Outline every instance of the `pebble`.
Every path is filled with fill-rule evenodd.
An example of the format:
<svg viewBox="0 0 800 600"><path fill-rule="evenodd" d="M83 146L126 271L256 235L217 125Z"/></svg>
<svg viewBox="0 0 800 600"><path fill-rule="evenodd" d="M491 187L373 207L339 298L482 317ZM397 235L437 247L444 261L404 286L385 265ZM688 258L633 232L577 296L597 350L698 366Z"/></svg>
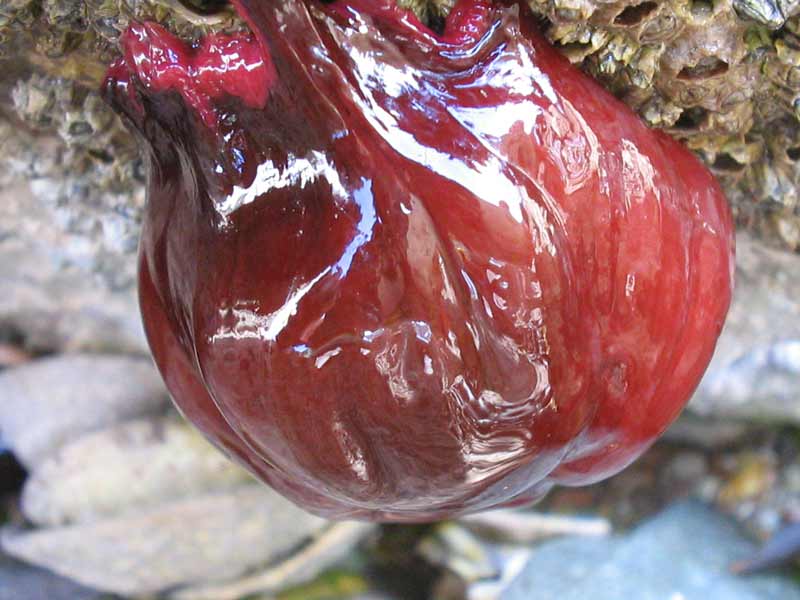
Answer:
<svg viewBox="0 0 800 600"><path fill-rule="evenodd" d="M77 354L55 356L32 361L21 366L0 372L0 436L24 466L30 469L41 463L55 450L87 433L108 427L124 420L163 410L167 403L167 395L159 375L148 359L116 355L97 355Z"/></svg>
<svg viewBox="0 0 800 600"><path fill-rule="evenodd" d="M319 535L309 544L285 560L266 569L237 580L222 584L191 587L177 592L171 595L171 600L238 600L264 594L273 594L290 587L294 587L310 581L326 570L345 560L358 544L377 529L377 524L360 522L340 522L332 525Z"/></svg>
<svg viewBox="0 0 800 600"><path fill-rule="evenodd" d="M28 519L37 525L50 527L74 523L87 523L136 510L140 511L169 501L201 495L206 492L229 490L250 481L249 475L206 441L203 436L184 422L168 417L155 417L130 421L83 437L60 448L38 465L25 484L21 501L22 511Z"/></svg>
<svg viewBox="0 0 800 600"><path fill-rule="evenodd" d="M625 598L640 600L800 600L800 586L790 579L775 575L751 577L738 577L729 572L732 563L753 556L755 547L727 517L696 501L684 501L676 504L624 536L605 538L566 538L546 543L534 550L522 572L500 595L501 600L617 600Z"/></svg>
<svg viewBox="0 0 800 600"><path fill-rule="evenodd" d="M13 557L53 571L90 587L122 595L135 596L159 593L182 586L226 581L281 558L324 529L326 522L301 510L280 496L262 486L250 485L227 493L211 494L161 505L154 509L88 524L29 531L6 529L0 537L2 550Z"/></svg>

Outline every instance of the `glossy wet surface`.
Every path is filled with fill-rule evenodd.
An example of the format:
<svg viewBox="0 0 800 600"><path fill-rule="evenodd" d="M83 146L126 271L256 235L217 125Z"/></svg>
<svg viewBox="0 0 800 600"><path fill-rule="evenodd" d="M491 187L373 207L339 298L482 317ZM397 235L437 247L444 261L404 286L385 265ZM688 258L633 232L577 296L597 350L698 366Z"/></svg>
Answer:
<svg viewBox="0 0 800 600"><path fill-rule="evenodd" d="M105 94L144 136L150 149L149 205L141 248L140 295L152 350L176 401L188 418L265 480L304 506L321 514L390 520L421 520L535 499L556 483L584 484L609 476L636 458L680 412L706 367L729 305L732 271L732 223L718 184L694 156L664 135L648 130L628 109L571 66L543 41L525 7L513 3L461 0L439 37L389 0L318 2L237 0L254 36L216 37L190 47L155 26L134 25L125 42L125 58L111 69Z"/></svg>

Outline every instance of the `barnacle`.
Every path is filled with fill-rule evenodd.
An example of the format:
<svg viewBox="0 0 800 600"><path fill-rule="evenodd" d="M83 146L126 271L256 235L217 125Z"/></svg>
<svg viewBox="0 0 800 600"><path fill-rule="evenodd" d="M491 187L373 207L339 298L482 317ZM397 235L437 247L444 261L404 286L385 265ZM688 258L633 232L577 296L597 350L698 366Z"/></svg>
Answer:
<svg viewBox="0 0 800 600"><path fill-rule="evenodd" d="M434 29L440 28L444 23L444 19L455 4L455 0L396 0L399 6L412 10L422 21L430 26Z"/></svg>
<svg viewBox="0 0 800 600"><path fill-rule="evenodd" d="M800 3L775 0L670 0L663 2L628 0L605 2L593 0L528 0L534 10L545 18L548 38L561 47L569 57L623 99L654 127L663 128L699 153L725 185L739 224L761 231L768 239L794 249L800 249L800 218L796 189L800 181L799 152L786 152L797 147L800 86L800 17Z"/></svg>
<svg viewBox="0 0 800 600"><path fill-rule="evenodd" d="M60 186L70 190L71 207L84 218L69 218L70 224L82 221L93 223L104 218L98 211L98 207L110 216L123 217L128 227L135 229L141 207L139 200L143 176L134 142L97 93L109 61L116 56L118 39L132 19L148 19L158 21L187 38L199 37L210 30L238 29L242 24L222 1L201 0L0 0L0 104L0 122L6 125L0 145L3 157L0 161L6 172L30 179L34 175L61 182ZM25 148L25 160L10 149ZM37 160L29 154L48 154L47 160ZM128 195L127 206L120 202L120 194ZM53 151L53 141L62 146ZM94 215L85 219L87 209Z"/></svg>

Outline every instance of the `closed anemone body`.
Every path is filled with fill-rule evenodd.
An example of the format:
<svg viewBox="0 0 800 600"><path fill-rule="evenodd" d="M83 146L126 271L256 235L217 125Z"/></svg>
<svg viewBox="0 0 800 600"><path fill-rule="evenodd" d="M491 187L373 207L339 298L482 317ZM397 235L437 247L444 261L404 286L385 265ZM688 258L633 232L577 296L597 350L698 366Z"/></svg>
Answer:
<svg viewBox="0 0 800 600"><path fill-rule="evenodd" d="M235 0L252 33L211 37L190 47L155 25L134 24L123 41L124 56L109 72L104 94L144 140L148 165L148 202L140 252L140 298L145 327L155 358L177 405L208 437L269 484L309 510L330 517L419 522L537 499L554 485L583 485L613 475L641 454L682 410L708 364L730 302L733 258L732 219L718 184L697 159L675 141L644 126L633 113L548 47L523 3L460 0L439 34L429 30L390 0Z"/></svg>

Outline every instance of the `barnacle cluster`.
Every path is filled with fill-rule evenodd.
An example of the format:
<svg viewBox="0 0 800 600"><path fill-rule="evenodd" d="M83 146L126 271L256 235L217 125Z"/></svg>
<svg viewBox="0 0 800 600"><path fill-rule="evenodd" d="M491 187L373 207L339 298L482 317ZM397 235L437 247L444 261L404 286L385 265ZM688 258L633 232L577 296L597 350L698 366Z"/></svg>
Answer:
<svg viewBox="0 0 800 600"><path fill-rule="evenodd" d="M225 30L241 27L233 11L222 0L0 0L0 104L7 112L10 107L24 121L47 119L60 122L67 117L58 114L62 109L75 108L74 103L46 102L38 104L41 94L52 97L80 96L79 102L87 101L89 109L106 110L98 108L97 91L110 61L118 55L118 38L133 19L158 21L182 37L196 38L211 30ZM18 95L11 91L20 86L39 90L31 96L33 102L20 104Z"/></svg>
<svg viewBox="0 0 800 600"><path fill-rule="evenodd" d="M457 0L396 0L399 6L412 10L424 22L430 26L435 30L443 24L445 18L454 5Z"/></svg>
<svg viewBox="0 0 800 600"><path fill-rule="evenodd" d="M788 0L528 0L532 8L543 17L547 35L570 58L634 108L652 126L664 129L700 154L725 185L739 223L761 232L769 240L800 251L800 121L800 1Z"/></svg>
<svg viewBox="0 0 800 600"><path fill-rule="evenodd" d="M570 58L634 108L646 121L680 139L702 156L724 183L739 224L761 233L769 241L800 252L800 0L527 0L541 19L548 37ZM241 26L225 0L0 0L0 118L19 119L58 134L73 148L64 157L88 165L93 159L102 175L92 185L119 184L132 169L124 165L132 153L130 138L101 132L92 119L105 110L96 101L95 89L116 49L117 38L133 18L156 20L183 37L192 38L210 30L230 29ZM440 25L456 0L396 0L434 28ZM24 93L34 94L22 103Z"/></svg>
<svg viewBox="0 0 800 600"><path fill-rule="evenodd" d="M135 142L97 92L110 62L118 55L118 39L132 19L157 20L186 38L197 37L210 30L241 28L227 2L212 0L0 0L0 185L20 176L36 187L36 196L46 204L64 231L81 237L98 250L91 253L99 264L89 265L90 269L101 274L111 288L130 287L134 279L129 257L135 252L143 200L144 172Z"/></svg>

